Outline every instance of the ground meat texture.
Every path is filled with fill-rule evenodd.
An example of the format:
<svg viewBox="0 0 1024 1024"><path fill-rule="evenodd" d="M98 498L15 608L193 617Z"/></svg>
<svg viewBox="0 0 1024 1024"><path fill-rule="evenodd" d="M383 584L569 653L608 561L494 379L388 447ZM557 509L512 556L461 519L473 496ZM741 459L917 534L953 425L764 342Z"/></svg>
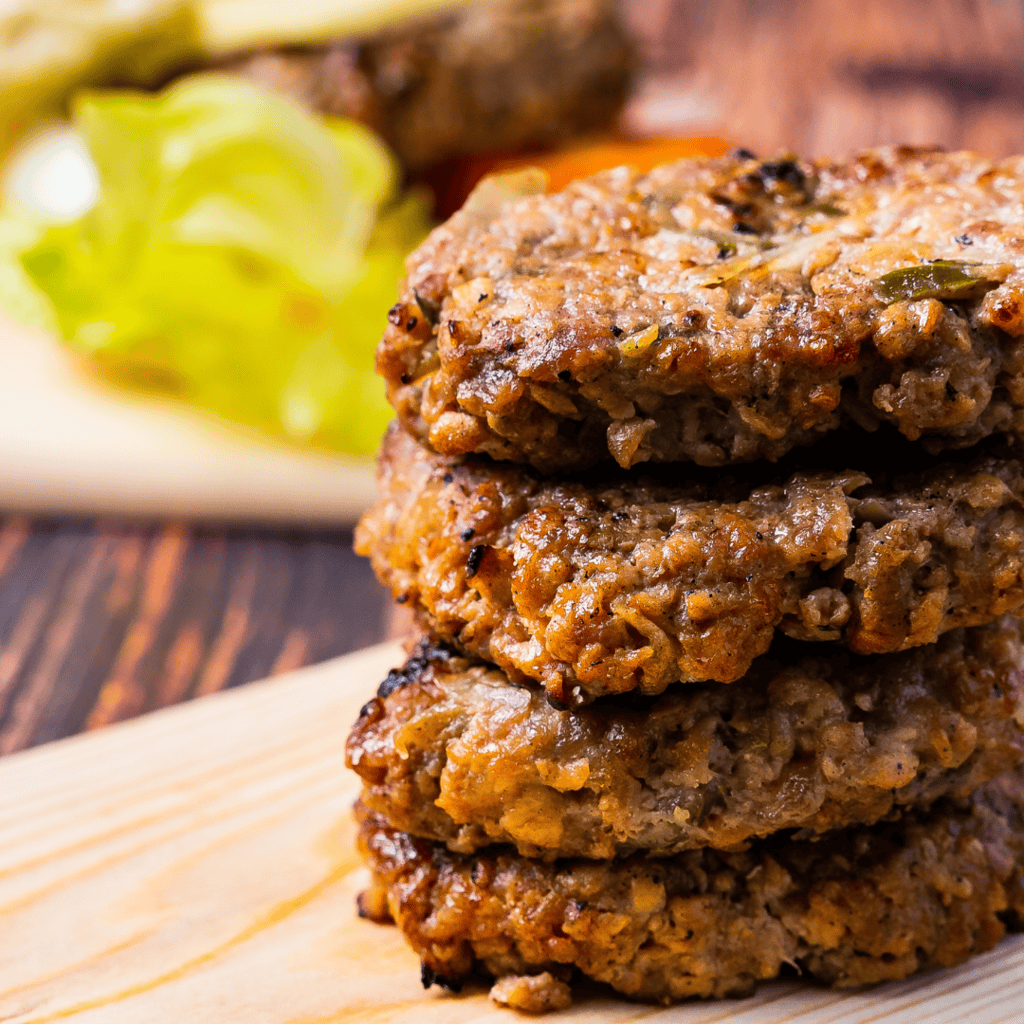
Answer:
<svg viewBox="0 0 1024 1024"><path fill-rule="evenodd" d="M378 577L417 613L426 629L503 668L514 681L537 680L557 703L578 705L599 695L636 689L651 695L678 680L731 682L744 676L754 658L766 651L777 629L804 640L838 641L859 653L882 653L933 642L948 628L980 624L1024 605L1024 475L1016 460L987 455L965 465L946 462L905 478L876 473L877 484L861 471L795 473L763 486L728 480L678 484L606 473L595 479L549 481L521 467L433 456L395 427L385 437L379 468L380 501L363 517L356 534L356 550L370 557Z"/></svg>
<svg viewBox="0 0 1024 1024"><path fill-rule="evenodd" d="M588 132L605 130L614 122L628 94L635 60L633 48L610 0L497 0L484 3L465 3L440 15L419 19L362 40L343 40L317 47L280 49L238 56L227 62L227 69L253 78L328 114L354 118L374 128L395 151L404 165L416 171L459 156L554 146Z"/></svg>
<svg viewBox="0 0 1024 1024"><path fill-rule="evenodd" d="M928 804L943 796L966 797L980 785L1024 763L1024 626L1010 618L986 626L948 632L936 644L893 655L790 658L807 648L785 641L734 686L703 685L674 689L660 698L604 700L574 712L554 710L537 690L512 687L501 672L422 642L403 671L390 675L378 698L365 705L348 740L348 761L364 781L363 802L392 827L469 854L493 843L512 843L523 856L609 858L642 850L661 857L700 847L730 848L780 829L807 829L809 834L876 821L903 806Z"/></svg>
<svg viewBox="0 0 1024 1024"><path fill-rule="evenodd" d="M494 984L490 993L490 998L499 1005L515 1009L525 1013L538 1014L567 1009L572 1005L571 990L567 984L555 978L548 971L537 975L507 975Z"/></svg>
<svg viewBox="0 0 1024 1024"><path fill-rule="evenodd" d="M476 969L497 978L548 971L564 978L567 966L628 996L651 1001L742 995L790 964L811 977L841 988L904 978L921 969L952 965L993 946L1024 917L1024 889L1019 861L1024 852L1024 787L1016 774L982 788L969 802L945 802L874 828L834 833L819 842L802 842L782 833L736 854L697 850L666 860L562 861L548 864L500 851L467 857L392 830L364 810L360 843L373 877L360 907L379 919L393 918L423 962L426 977L453 986Z"/></svg>
<svg viewBox="0 0 1024 1024"><path fill-rule="evenodd" d="M995 162L971 154L901 149L874 150L846 161L758 161L744 157L684 160L642 175L626 167L603 172L551 195L534 195L489 207L471 203L432 234L407 262L408 275L376 357L392 402L406 428L443 455L479 452L553 471L576 469L613 457L624 467L649 460L717 465L773 458L838 428L873 428L886 421L930 450L968 446L995 432L1019 431L1024 417L1024 232L1018 216L1024 188L1024 157Z"/></svg>

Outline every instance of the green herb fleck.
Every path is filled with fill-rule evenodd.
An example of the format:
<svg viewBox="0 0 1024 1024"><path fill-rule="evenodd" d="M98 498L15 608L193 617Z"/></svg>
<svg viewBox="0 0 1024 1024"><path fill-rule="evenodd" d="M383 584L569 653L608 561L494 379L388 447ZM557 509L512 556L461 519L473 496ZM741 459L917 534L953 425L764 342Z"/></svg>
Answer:
<svg viewBox="0 0 1024 1024"><path fill-rule="evenodd" d="M719 247L718 258L722 259L728 256L736 256L738 249L735 240L732 235L726 232L708 229L695 232L698 237L708 240L714 243Z"/></svg>
<svg viewBox="0 0 1024 1024"><path fill-rule="evenodd" d="M847 215L847 211L827 201L811 203L807 208L808 212L815 213L820 213L832 217L843 217Z"/></svg>
<svg viewBox="0 0 1024 1024"><path fill-rule="evenodd" d="M890 303L903 299L914 300L929 298L952 299L964 298L996 286L1000 281L1000 276L993 276L993 268L957 260L940 260L924 264L896 269L881 276L874 281L875 290L881 298Z"/></svg>

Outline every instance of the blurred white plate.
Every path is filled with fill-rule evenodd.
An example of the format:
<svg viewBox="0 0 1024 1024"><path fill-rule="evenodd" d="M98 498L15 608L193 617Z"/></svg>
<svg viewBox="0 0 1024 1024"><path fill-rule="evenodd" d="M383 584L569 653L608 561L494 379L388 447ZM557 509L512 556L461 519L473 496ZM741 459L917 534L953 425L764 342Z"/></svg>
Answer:
<svg viewBox="0 0 1024 1024"><path fill-rule="evenodd" d="M0 509L46 513L160 517L175 516L216 520L337 525L352 523L375 496L372 467L368 460L306 451L277 444L187 408L105 388L83 377L58 341L22 326L0 312ZM74 218L95 201L95 178L78 142L67 131L56 131L37 141L13 166L5 187L8 195L59 220Z"/></svg>
<svg viewBox="0 0 1024 1024"><path fill-rule="evenodd" d="M238 521L349 524L375 497L372 467L368 461L280 447L181 407L106 390L82 378L66 352L52 339L29 331L2 317L0 329L0 508L7 510L161 517L169 516Z"/></svg>

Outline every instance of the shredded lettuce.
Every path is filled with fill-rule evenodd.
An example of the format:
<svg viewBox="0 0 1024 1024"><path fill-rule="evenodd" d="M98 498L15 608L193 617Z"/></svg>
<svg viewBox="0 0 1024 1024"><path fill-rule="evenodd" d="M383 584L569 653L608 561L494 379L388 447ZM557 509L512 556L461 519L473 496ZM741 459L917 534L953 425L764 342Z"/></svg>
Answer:
<svg viewBox="0 0 1024 1024"><path fill-rule="evenodd" d="M430 228L425 201L418 195L399 196L399 175L392 156L372 132L356 123L324 120L249 82L222 75L202 75L183 80L159 96L117 92L84 96L76 104L77 123L99 172L100 200L76 223L51 227L21 255L26 274L52 302L63 337L100 372L130 386L174 395L234 420L321 446L357 453L373 453L389 415L380 383L372 374L372 354L408 253Z"/></svg>
<svg viewBox="0 0 1024 1024"><path fill-rule="evenodd" d="M26 249L37 242L43 230L18 213L8 211L0 214L0 298L5 313L27 326L52 334L58 330L52 305L45 296L35 287L22 266L20 254Z"/></svg>

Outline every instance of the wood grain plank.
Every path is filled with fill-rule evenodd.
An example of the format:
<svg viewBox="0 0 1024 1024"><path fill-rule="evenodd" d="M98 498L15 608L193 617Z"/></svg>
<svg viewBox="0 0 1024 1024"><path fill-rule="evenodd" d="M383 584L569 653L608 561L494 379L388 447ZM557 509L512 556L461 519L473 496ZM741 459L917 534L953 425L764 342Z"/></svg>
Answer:
<svg viewBox="0 0 1024 1024"><path fill-rule="evenodd" d="M6 753L88 728L95 728L204 693L234 686L372 644L385 635L388 600L366 563L352 553L350 532L219 530L174 523L161 526L14 520L0 529L0 751Z"/></svg>
<svg viewBox="0 0 1024 1024"><path fill-rule="evenodd" d="M54 697L60 670L70 652L74 638L81 626L89 598L112 551L112 542L107 538L96 538L87 554L66 584L33 671L25 680L11 708L6 728L0 742L0 753L7 753L27 746L36 729L47 704Z"/></svg>
<svg viewBox="0 0 1024 1024"><path fill-rule="evenodd" d="M421 991L417 960L394 929L357 919L353 900L366 878L355 857L350 806L359 784L343 765L342 739L359 706L402 653L393 643L282 677L7 758L0 765L0 1018L10 1024L159 1024L245 1022L249 1024L496 1024L516 1019L490 1005L482 988L455 998ZM595 987L585 991L574 1008L550 1019L592 1024L645 1021L661 1024L921 1024L929 1022L1020 1020L1024 996L1024 939L1015 939L963 966L865 992L839 993L795 982L768 985L751 999L661 1009L622 1002Z"/></svg>
<svg viewBox="0 0 1024 1024"><path fill-rule="evenodd" d="M629 2L626 9L650 62L651 73L629 116L637 131L717 131L766 155L787 149L812 155L840 154L865 146L902 143L972 148L996 156L1024 150L1024 69L1018 57L1024 43L1024 6L1005 0L972 3L965 0L862 0L854 5L841 0L719 0L714 4Z"/></svg>

